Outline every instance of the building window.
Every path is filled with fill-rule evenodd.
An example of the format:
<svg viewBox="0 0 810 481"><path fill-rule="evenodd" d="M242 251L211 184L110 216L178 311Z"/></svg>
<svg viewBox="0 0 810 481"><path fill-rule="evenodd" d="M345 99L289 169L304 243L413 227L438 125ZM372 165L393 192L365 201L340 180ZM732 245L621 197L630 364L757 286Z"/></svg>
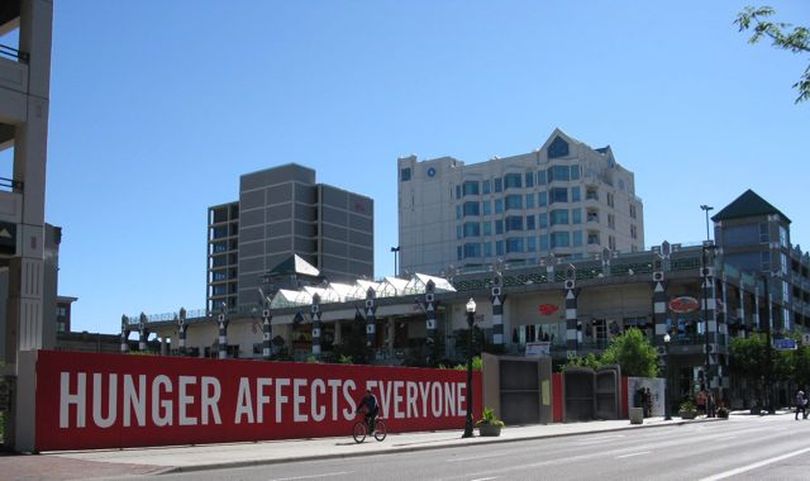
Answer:
<svg viewBox="0 0 810 481"><path fill-rule="evenodd" d="M463 205L463 212L464 216L480 216L480 206L479 202L465 202Z"/></svg>
<svg viewBox="0 0 810 481"><path fill-rule="evenodd" d="M215 239L226 237L228 236L228 230L227 226L220 226L212 229L213 233L212 238Z"/></svg>
<svg viewBox="0 0 810 481"><path fill-rule="evenodd" d="M616 249L616 245L615 238L614 236L609 236L608 239L608 246L610 250L614 250Z"/></svg>
<svg viewBox="0 0 810 481"><path fill-rule="evenodd" d="M492 212L491 203L489 200L485 200L484 202L483 200L483 215L491 215Z"/></svg>
<svg viewBox="0 0 810 481"><path fill-rule="evenodd" d="M570 168L567 166L552 166L547 169L549 183L556 181L566 181L570 180Z"/></svg>
<svg viewBox="0 0 810 481"><path fill-rule="evenodd" d="M480 224L476 222L468 222L463 224L463 235L466 239L466 237L480 237Z"/></svg>
<svg viewBox="0 0 810 481"><path fill-rule="evenodd" d="M612 214L608 214L607 217L608 223L608 227L612 229L615 229L615 216ZM632 227L634 227L635 226L631 226L631 231L633 230Z"/></svg>
<svg viewBox="0 0 810 481"><path fill-rule="evenodd" d="M538 216L538 224L540 228L544 228L548 227L548 214L546 213L540 213Z"/></svg>
<svg viewBox="0 0 810 481"><path fill-rule="evenodd" d="M787 229L783 226L779 225L779 238L780 246L784 248L790 247L788 245L788 234Z"/></svg>
<svg viewBox="0 0 810 481"><path fill-rule="evenodd" d="M508 174L504 176L504 189L515 188L522 188L522 180L520 174Z"/></svg>
<svg viewBox="0 0 810 481"><path fill-rule="evenodd" d="M495 178L494 181L494 191L497 193L502 192L503 189L502 184L502 179L500 178Z"/></svg>
<svg viewBox="0 0 810 481"><path fill-rule="evenodd" d="M491 191L491 182L488 178L487 180L482 181L482 188L483 194L489 194Z"/></svg>
<svg viewBox="0 0 810 481"><path fill-rule="evenodd" d="M526 216L526 230L534 230L535 228L535 219L534 215L529 215L531 216Z"/></svg>
<svg viewBox="0 0 810 481"><path fill-rule="evenodd" d="M492 244L491 242L487 242L483 244L483 251L484 257L491 257L492 255Z"/></svg>
<svg viewBox="0 0 810 481"><path fill-rule="evenodd" d="M555 209L550 212L550 221L552 226L557 225L567 225L569 222L569 213L567 209Z"/></svg>
<svg viewBox="0 0 810 481"><path fill-rule="evenodd" d="M544 234L539 236L539 246L541 251L547 251L549 248L549 236L546 234Z"/></svg>
<svg viewBox="0 0 810 481"><path fill-rule="evenodd" d="M589 222L593 222L598 223L599 221L599 216L598 211L589 209L586 213L586 221Z"/></svg>
<svg viewBox="0 0 810 481"><path fill-rule="evenodd" d="M515 209L522 209L522 203L523 195L507 195L505 199L506 210Z"/></svg>
<svg viewBox="0 0 810 481"><path fill-rule="evenodd" d="M631 204L629 207L629 210L630 216L632 219L636 219L636 206Z"/></svg>
<svg viewBox="0 0 810 481"><path fill-rule="evenodd" d="M580 187L572 187L571 190L571 201L574 202L579 202L581 199Z"/></svg>
<svg viewBox="0 0 810 481"><path fill-rule="evenodd" d="M536 252L537 248L537 239L534 237L527 237L526 240L526 247L527 252Z"/></svg>
<svg viewBox="0 0 810 481"><path fill-rule="evenodd" d="M760 223L759 225L760 237L760 242L769 242L769 233L768 224L766 223Z"/></svg>
<svg viewBox="0 0 810 481"><path fill-rule="evenodd" d="M463 252L464 258L474 258L481 257L481 245L477 243L465 243L463 247Z"/></svg>
<svg viewBox="0 0 810 481"><path fill-rule="evenodd" d="M461 186L457 185L455 188L455 193L456 199L460 199L461 197Z"/></svg>
<svg viewBox="0 0 810 481"><path fill-rule="evenodd" d="M504 209L503 204L503 199L498 198L500 199L495 199L494 202L495 212L496 214L503 213Z"/></svg>
<svg viewBox="0 0 810 481"><path fill-rule="evenodd" d="M506 241L506 253L520 253L524 252L524 242L523 238L507 238Z"/></svg>
<svg viewBox="0 0 810 481"><path fill-rule="evenodd" d="M498 240L500 241L496 241L496 255L500 256L504 255L504 241L502 240Z"/></svg>
<svg viewBox="0 0 810 481"><path fill-rule="evenodd" d="M571 214L572 224L581 224L582 222L581 209L576 208L578 209L573 209L571 210Z"/></svg>
<svg viewBox="0 0 810 481"><path fill-rule="evenodd" d="M568 188L551 188L551 203L568 202Z"/></svg>
<svg viewBox="0 0 810 481"><path fill-rule="evenodd" d="M411 168L405 168L401 169L401 181L403 182L411 180Z"/></svg>
<svg viewBox="0 0 810 481"><path fill-rule="evenodd" d="M632 239L637 239L637 230L636 226L631 224L630 229L630 234Z"/></svg>
<svg viewBox="0 0 810 481"><path fill-rule="evenodd" d="M788 273L788 268L789 270L788 264L787 255L783 253L780 254L781 266L781 270L783 275L787 275Z"/></svg>
<svg viewBox="0 0 810 481"><path fill-rule="evenodd" d="M507 232L512 231L523 231L523 216L507 216L505 222Z"/></svg>
<svg viewBox="0 0 810 481"><path fill-rule="evenodd" d="M762 251L760 256L761 264L761 270L766 271L770 271L771 267L771 256L770 251Z"/></svg>
<svg viewBox="0 0 810 481"><path fill-rule="evenodd" d="M553 232L550 239L552 248L563 247L570 247L570 236L569 232Z"/></svg>
<svg viewBox="0 0 810 481"><path fill-rule="evenodd" d="M499 220L501 219L495 221L495 227L496 235L498 235L503 234L504 228L504 224L503 220Z"/></svg>
<svg viewBox="0 0 810 481"><path fill-rule="evenodd" d="M586 200L593 200L598 201L599 197L596 189L594 188L588 188L586 191Z"/></svg>
<svg viewBox="0 0 810 481"><path fill-rule="evenodd" d="M463 259L463 250L462 246L457 246L457 260L460 261Z"/></svg>
<svg viewBox="0 0 810 481"><path fill-rule="evenodd" d="M479 182L475 181L465 181L462 186L462 192L464 196L473 195L480 195L479 186Z"/></svg>
<svg viewBox="0 0 810 481"><path fill-rule="evenodd" d="M598 232L589 232L588 235L587 241L588 245L601 245L600 236Z"/></svg>
<svg viewBox="0 0 810 481"><path fill-rule="evenodd" d="M575 165L570 167L570 176L571 180L578 180L580 177L580 167L577 165Z"/></svg>
<svg viewBox="0 0 810 481"><path fill-rule="evenodd" d="M542 192L538 192L538 206L541 207L546 206L548 203L548 193L545 191L540 191Z"/></svg>
<svg viewBox="0 0 810 481"><path fill-rule="evenodd" d="M547 155L549 159L565 157L569 155L569 144L557 135L549 146L547 150Z"/></svg>
<svg viewBox="0 0 810 481"><path fill-rule="evenodd" d="M541 170L537 172L537 184L540 185L544 185L547 183L547 179L546 172L545 170Z"/></svg>
<svg viewBox="0 0 810 481"><path fill-rule="evenodd" d="M525 187L530 188L534 186L534 176L533 172L526 172L525 175Z"/></svg>
<svg viewBox="0 0 810 481"><path fill-rule="evenodd" d="M227 280L226 272L222 271L215 271L213 274L213 281L218 281Z"/></svg>
<svg viewBox="0 0 810 481"><path fill-rule="evenodd" d="M462 232L462 227L463 226L459 225L457 226L456 227L456 233L457 239L461 239L463 231Z"/></svg>
<svg viewBox="0 0 810 481"><path fill-rule="evenodd" d="M535 206L535 198L533 193L531 193L525 195L525 201L527 210L528 209L533 209Z"/></svg>
<svg viewBox="0 0 810 481"><path fill-rule="evenodd" d="M614 207L614 197L612 193L607 193L607 203L609 207Z"/></svg>
<svg viewBox="0 0 810 481"><path fill-rule="evenodd" d="M483 234L486 236L492 235L492 226L491 222L487 221L483 223Z"/></svg>
<svg viewBox="0 0 810 481"><path fill-rule="evenodd" d="M462 209L461 205L457 205L456 208L456 219L461 219L462 215Z"/></svg>
<svg viewBox="0 0 810 481"><path fill-rule="evenodd" d="M575 247L581 247L583 242L583 240L582 231L574 231L573 234L573 239L572 239L574 248Z"/></svg>

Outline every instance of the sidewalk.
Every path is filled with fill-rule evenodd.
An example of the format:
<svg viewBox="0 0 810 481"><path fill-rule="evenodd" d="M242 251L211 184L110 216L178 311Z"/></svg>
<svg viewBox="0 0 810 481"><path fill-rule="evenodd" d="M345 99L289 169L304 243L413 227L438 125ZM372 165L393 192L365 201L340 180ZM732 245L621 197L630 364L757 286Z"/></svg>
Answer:
<svg viewBox="0 0 810 481"><path fill-rule="evenodd" d="M676 418L665 422L662 417L646 418L643 425L631 425L628 420L598 421L564 424L509 426L503 430L500 437L478 437L461 439L462 430L392 434L382 443L367 439L364 444L356 444L351 437L287 440L202 445L59 452L51 452L38 455L14 455L0 456L0 470L3 479L31 481L35 480L52 481L138 475L154 475L170 472L179 472L319 459L337 458L399 452L415 451L475 444L499 443L585 434L608 432L717 421L703 418L687 421Z"/></svg>

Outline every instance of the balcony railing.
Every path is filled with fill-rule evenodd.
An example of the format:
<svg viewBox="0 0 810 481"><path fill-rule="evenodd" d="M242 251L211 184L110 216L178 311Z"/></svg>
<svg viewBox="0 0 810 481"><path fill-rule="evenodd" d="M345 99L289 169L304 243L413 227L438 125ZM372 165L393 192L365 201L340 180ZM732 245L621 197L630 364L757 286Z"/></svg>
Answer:
<svg viewBox="0 0 810 481"><path fill-rule="evenodd" d="M22 52L12 47L6 45L0 44L0 57L10 58L21 63L27 64L29 59L29 54L25 52Z"/></svg>
<svg viewBox="0 0 810 481"><path fill-rule="evenodd" d="M17 190L23 190L23 182L13 179L2 177L0 177L0 190L4 191Z"/></svg>

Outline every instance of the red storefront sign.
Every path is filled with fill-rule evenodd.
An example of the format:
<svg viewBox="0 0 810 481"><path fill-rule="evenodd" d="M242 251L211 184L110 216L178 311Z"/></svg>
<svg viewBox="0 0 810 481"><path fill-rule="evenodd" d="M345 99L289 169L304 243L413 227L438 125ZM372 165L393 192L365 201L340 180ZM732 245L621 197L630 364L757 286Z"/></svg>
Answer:
<svg viewBox="0 0 810 481"><path fill-rule="evenodd" d="M40 351L37 364L36 443L37 450L51 450L223 442L350 435L358 403L368 386L378 399L381 418L385 419L390 432L463 428L467 403L466 375L465 371L351 365L202 359ZM481 376L476 371L473 382L475 418L481 413Z"/></svg>
<svg viewBox="0 0 810 481"><path fill-rule="evenodd" d="M695 311L699 308L699 304L696 298L685 296L681 296L673 299L669 302L669 306L670 310L676 313L687 313Z"/></svg>
<svg viewBox="0 0 810 481"><path fill-rule="evenodd" d="M541 304L537 307L541 315L546 316L547 316L551 315L555 313L559 310L559 306L558 305L550 304Z"/></svg>

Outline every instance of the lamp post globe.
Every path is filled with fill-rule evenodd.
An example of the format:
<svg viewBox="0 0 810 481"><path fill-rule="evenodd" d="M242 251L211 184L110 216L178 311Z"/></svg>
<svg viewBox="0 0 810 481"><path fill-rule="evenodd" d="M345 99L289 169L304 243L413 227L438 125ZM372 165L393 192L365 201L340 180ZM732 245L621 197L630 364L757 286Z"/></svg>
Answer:
<svg viewBox="0 0 810 481"><path fill-rule="evenodd" d="M468 335L467 370L466 390L467 394L467 407L464 432L461 438L466 438L473 437L473 403L472 380L473 335L473 331L476 308L476 304L473 298L470 298L466 305L467 321L469 329Z"/></svg>
<svg viewBox="0 0 810 481"><path fill-rule="evenodd" d="M664 397L664 401L665 415L664 420L671 420L671 411L669 389L669 385L670 381L669 377L669 367L670 363L669 354L669 346L671 341L671 337L669 333L666 333L663 339L665 348L665 376Z"/></svg>

